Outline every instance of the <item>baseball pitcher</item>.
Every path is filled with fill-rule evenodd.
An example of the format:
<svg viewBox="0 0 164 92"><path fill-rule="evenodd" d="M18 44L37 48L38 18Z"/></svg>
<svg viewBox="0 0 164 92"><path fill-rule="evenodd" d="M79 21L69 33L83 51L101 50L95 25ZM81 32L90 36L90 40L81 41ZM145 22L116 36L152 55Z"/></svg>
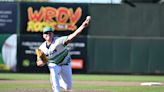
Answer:
<svg viewBox="0 0 164 92"><path fill-rule="evenodd" d="M48 27L45 27L43 30L43 37L45 40L46 41L42 43L38 49L36 49L37 61L37 66L44 66L46 64L48 65L50 72L50 81L52 85L52 88L53 92L60 92L60 87L61 87L66 91L71 91L72 89L72 75L71 62L71 58L67 49L67 44L70 42L83 31L83 29L87 27L90 21L91 17L89 16L87 16L85 21L82 24L76 31L71 34L67 36L58 37L54 36L52 28Z"/></svg>

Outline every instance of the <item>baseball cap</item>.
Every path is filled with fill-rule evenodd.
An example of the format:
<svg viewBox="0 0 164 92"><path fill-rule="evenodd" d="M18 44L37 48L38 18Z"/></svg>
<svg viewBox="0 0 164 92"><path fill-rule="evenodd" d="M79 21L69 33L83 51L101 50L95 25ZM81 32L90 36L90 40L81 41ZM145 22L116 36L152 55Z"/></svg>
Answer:
<svg viewBox="0 0 164 92"><path fill-rule="evenodd" d="M49 32L53 32L53 29L50 27L46 27L44 28L43 29L43 33Z"/></svg>

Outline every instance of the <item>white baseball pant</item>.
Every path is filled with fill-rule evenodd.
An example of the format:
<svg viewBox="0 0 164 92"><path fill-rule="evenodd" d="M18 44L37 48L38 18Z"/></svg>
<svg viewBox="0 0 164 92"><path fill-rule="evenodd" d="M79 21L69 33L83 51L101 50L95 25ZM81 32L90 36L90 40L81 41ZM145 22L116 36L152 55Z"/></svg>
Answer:
<svg viewBox="0 0 164 92"><path fill-rule="evenodd" d="M73 89L72 88L72 70L70 62L68 65L64 65L60 66L53 63L48 63L48 65L50 72L50 81L52 85L52 88L53 92L60 92L60 87L64 88L66 91L69 90Z"/></svg>

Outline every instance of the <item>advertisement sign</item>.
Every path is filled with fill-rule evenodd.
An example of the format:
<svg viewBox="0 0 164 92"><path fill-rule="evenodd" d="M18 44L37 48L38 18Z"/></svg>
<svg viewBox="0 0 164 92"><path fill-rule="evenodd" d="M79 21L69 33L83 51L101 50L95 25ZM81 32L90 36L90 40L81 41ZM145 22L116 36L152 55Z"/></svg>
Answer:
<svg viewBox="0 0 164 92"><path fill-rule="evenodd" d="M45 26L49 26L53 28L54 29L54 33L63 35L64 33L65 35L74 32L82 23L85 19L85 18L88 14L88 5L86 4L73 4L67 3L69 4L55 3L20 3L21 19L20 18L21 24L21 34L32 34L40 32L42 32L42 30ZM83 33L81 34L86 34L87 31Z"/></svg>
<svg viewBox="0 0 164 92"><path fill-rule="evenodd" d="M25 36L21 35L20 38L20 40L18 44L18 56L17 58L19 62L18 61L17 68L18 72L48 72L48 70L46 66L45 67L41 67L41 68L36 66L36 58L35 49L39 47L43 41L42 37L41 39L42 35L38 35L40 34L36 35L23 35Z"/></svg>
<svg viewBox="0 0 164 92"><path fill-rule="evenodd" d="M84 64L82 63L84 62L83 59L73 59L72 62L72 68L75 69L83 69Z"/></svg>
<svg viewBox="0 0 164 92"><path fill-rule="evenodd" d="M72 66L73 72L85 72L86 67L87 55L87 38L84 36L79 36L81 37L77 37L77 38L73 40L74 41L70 43L69 42L68 47L72 48L70 50L70 52L72 59Z"/></svg>
<svg viewBox="0 0 164 92"><path fill-rule="evenodd" d="M17 21L17 4L15 3L0 3L0 34L11 34L16 33Z"/></svg>
<svg viewBox="0 0 164 92"><path fill-rule="evenodd" d="M18 61L17 68L18 72L48 72L48 70L47 66L41 67L37 67L36 64L36 60L35 49L39 47L42 43L43 41L41 33L39 36L39 34L37 35L28 35L20 36L20 40L18 46L18 58L17 58L19 62ZM86 45L86 38L84 37L79 37L77 38L72 42L68 44L68 49L70 50L70 54L72 58L72 69L77 69L83 71L85 67L84 63L85 63L87 55L86 50L87 46Z"/></svg>
<svg viewBox="0 0 164 92"><path fill-rule="evenodd" d="M21 72L48 72L48 68L46 66L42 68L37 67L36 64L36 60L35 49L40 46L40 45L43 41L42 36L42 31L44 27L48 26L53 28L54 30L54 34L58 36L61 36L68 35L75 31L82 23L86 18L88 14L88 4L75 4L67 3L69 4L59 3L36 3L20 2L20 33L18 47L19 57L17 58L19 61L17 65L17 69ZM73 70L76 69L81 71L85 70L85 64L87 52L86 49L86 44L87 38L84 36L87 35L87 29L85 29L85 31L80 34L80 36L75 39L70 43L68 45L72 59L72 65Z"/></svg>
<svg viewBox="0 0 164 92"><path fill-rule="evenodd" d="M15 72L16 70L17 58L16 60L17 50L17 35L15 34L10 35L8 34L2 34L4 35L0 35L0 71L11 71Z"/></svg>

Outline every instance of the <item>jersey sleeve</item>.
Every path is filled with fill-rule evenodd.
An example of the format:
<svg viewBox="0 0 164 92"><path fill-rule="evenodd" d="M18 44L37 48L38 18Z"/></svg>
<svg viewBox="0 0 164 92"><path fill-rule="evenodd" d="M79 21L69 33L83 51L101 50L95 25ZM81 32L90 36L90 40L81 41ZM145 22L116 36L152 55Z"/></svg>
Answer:
<svg viewBox="0 0 164 92"><path fill-rule="evenodd" d="M47 43L43 42L39 47L40 50L44 52L45 50L44 51L45 45Z"/></svg>
<svg viewBox="0 0 164 92"><path fill-rule="evenodd" d="M68 36L61 36L63 37L59 37L58 40L59 44L63 44L63 46L66 40L67 40Z"/></svg>

